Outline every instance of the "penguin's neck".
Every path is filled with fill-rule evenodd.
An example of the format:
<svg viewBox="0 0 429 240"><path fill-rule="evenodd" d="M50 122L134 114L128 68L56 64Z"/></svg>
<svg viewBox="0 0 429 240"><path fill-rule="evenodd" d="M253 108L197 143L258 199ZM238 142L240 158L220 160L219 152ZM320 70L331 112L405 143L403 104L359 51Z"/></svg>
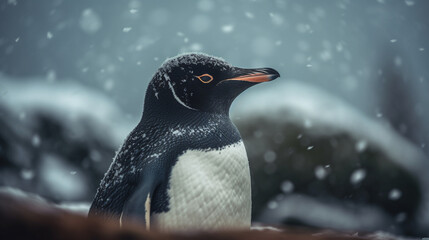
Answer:
<svg viewBox="0 0 429 240"><path fill-rule="evenodd" d="M155 126L162 125L175 126L179 125L183 126L195 124L201 124L204 120L208 121L213 120L220 121L228 124L232 124L229 118L228 110L223 113L219 113L207 112L191 109L178 102L173 95L168 89L163 89L163 91L156 92L150 85L146 92L143 114L140 124L147 126Z"/></svg>

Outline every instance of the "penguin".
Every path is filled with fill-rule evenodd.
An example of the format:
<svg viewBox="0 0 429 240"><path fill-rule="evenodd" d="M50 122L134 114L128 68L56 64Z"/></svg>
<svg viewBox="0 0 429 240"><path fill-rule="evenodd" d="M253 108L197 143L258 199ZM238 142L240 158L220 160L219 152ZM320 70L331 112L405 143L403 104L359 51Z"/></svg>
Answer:
<svg viewBox="0 0 429 240"><path fill-rule="evenodd" d="M222 59L201 53L189 53L167 59L155 73L146 91L142 119L126 139L101 182L89 211L89 216L100 216L121 223L127 219L140 220L147 229L155 229L159 231L187 231L191 230L204 231L235 229L249 229L251 224L251 183L249 165L245 148L239 132L229 117L230 106L235 98L246 89L259 83L271 81L279 77L279 73L271 68L246 69L232 66Z"/></svg>

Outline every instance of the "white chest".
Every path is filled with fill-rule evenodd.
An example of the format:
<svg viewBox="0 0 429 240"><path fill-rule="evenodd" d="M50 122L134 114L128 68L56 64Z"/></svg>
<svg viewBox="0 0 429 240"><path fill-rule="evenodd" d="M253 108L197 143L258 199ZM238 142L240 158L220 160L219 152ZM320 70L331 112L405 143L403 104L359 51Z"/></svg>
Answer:
<svg viewBox="0 0 429 240"><path fill-rule="evenodd" d="M249 165L244 145L241 141L219 150L194 150L188 151L181 155L172 170L168 192L170 199L169 212L158 214L154 214L151 221L154 227L159 230L171 230L175 231L190 230L209 230L235 228L250 228L251 214L251 186Z"/></svg>

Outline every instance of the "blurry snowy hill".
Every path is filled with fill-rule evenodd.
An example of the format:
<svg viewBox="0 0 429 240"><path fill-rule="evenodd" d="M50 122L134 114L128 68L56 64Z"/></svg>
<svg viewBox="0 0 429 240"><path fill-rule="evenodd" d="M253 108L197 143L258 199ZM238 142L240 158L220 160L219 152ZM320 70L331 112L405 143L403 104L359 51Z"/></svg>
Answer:
<svg viewBox="0 0 429 240"><path fill-rule="evenodd" d="M24 190L37 193L48 199L56 201L91 200L100 179L109 165L116 150L132 127L128 122L124 122L123 115L114 103L102 94L96 91L72 82L48 82L44 79L31 79L31 81L18 81L0 75L0 85L3 93L0 99L0 122L2 126L0 130L0 184L20 188Z"/></svg>

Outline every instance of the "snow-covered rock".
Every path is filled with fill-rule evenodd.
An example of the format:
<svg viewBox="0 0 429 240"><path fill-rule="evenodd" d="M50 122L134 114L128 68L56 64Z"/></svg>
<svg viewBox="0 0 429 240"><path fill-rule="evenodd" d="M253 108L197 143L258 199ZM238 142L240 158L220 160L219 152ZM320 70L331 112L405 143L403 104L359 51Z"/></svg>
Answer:
<svg viewBox="0 0 429 240"><path fill-rule="evenodd" d="M269 213L276 213L274 222L279 223L295 220L303 224L325 227L328 216L323 220L309 219L306 212L297 210L311 206L310 201L320 201L337 202L340 208L341 204L351 204L350 210L369 207L377 208L378 216L375 226L388 231L418 234L428 232L429 202L429 176L427 172L429 161L421 149L402 137L380 119L370 118L339 99L312 86L294 81L278 81L263 89L259 89L239 98L232 110L232 116L243 137L249 157L253 179L254 208L254 219L259 220L267 220L271 217ZM359 218L357 214L355 221L344 220L348 229L363 230L374 230L365 223L365 218ZM294 193L301 194L315 199L306 201L286 201L288 195ZM391 190L400 191L400 197L391 198ZM294 204L300 205L292 215L290 211ZM347 214L353 217L353 210Z"/></svg>
<svg viewBox="0 0 429 240"><path fill-rule="evenodd" d="M99 182L112 160L114 153L132 127L123 114L112 100L98 91L82 86L75 82L50 82L43 79L37 79L19 80L0 75L0 85L4 93L0 98L0 123L2 127L0 131L0 157L3 165L0 169L0 185L12 186L36 193L50 200L59 201L88 201L92 199Z"/></svg>
<svg viewBox="0 0 429 240"><path fill-rule="evenodd" d="M295 194L289 194L280 199L276 200L277 207L271 209L266 207L258 219L262 222L271 224L286 223L303 223L307 225L325 229L334 229L346 231L355 231L359 230L368 232L382 230L387 231L393 220L384 212L378 208L373 206L363 205L345 204L338 201L330 201L323 202L311 197Z"/></svg>
<svg viewBox="0 0 429 240"><path fill-rule="evenodd" d="M65 203L58 204L57 207L70 212L77 213L82 215L87 216L91 205L89 202L63 202Z"/></svg>

